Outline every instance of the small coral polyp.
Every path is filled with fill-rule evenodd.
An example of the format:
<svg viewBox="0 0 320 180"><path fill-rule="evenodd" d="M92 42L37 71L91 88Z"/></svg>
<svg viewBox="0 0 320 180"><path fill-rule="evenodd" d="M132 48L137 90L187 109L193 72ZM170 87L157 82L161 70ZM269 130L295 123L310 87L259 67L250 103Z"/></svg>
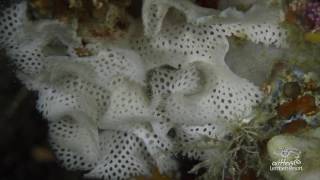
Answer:
<svg viewBox="0 0 320 180"><path fill-rule="evenodd" d="M263 96L256 85L232 72L225 62L226 55L229 51L229 38L236 36L245 38L253 43L280 48L286 48L286 32L276 22L244 20L258 14L256 7L261 8L261 4L254 5L248 14L229 8L230 14L201 8L188 1L172 0L144 0L142 11L142 25L138 22L132 23L132 34L129 33L117 43L104 40L83 43L83 34L79 36L76 26L53 19L45 19L31 20L27 18L27 3L23 1L12 4L0 13L0 43L6 50L16 68L17 75L30 89L38 91L38 109L49 122L50 143L62 165L68 169L90 171L85 176L107 179L127 179L135 176L149 175L156 166L162 174L171 174L177 170L177 163L174 156L181 151L181 147L206 139L223 139L229 132L228 123L243 123L238 119L244 119L261 100ZM186 20L182 19L173 26L166 14L171 6L187 16ZM183 153L198 160L203 160L208 156L207 152L196 149L185 149ZM78 54L79 48L91 52L83 56ZM234 18L233 13L241 13L243 19ZM173 12L172 17L181 16L180 12ZM210 19L210 14L218 23ZM59 41L55 47L51 45Z"/></svg>

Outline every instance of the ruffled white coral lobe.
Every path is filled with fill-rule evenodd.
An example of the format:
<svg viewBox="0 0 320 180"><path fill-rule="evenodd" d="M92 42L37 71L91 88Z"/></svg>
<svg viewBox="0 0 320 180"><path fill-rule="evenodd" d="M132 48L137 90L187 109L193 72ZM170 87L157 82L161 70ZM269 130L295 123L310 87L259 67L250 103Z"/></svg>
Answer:
<svg viewBox="0 0 320 180"><path fill-rule="evenodd" d="M28 87L39 92L38 109L49 122L50 142L63 166L69 169L89 170L86 176L107 179L126 179L140 175L149 175L155 166L163 173L169 174L178 167L174 157L179 149L202 139L221 139L228 134L227 124L247 116L262 99L262 94L256 85L243 77L251 78L245 72L236 74L228 67L250 57L228 55L230 49L238 49L234 46L230 46L229 38L235 37L245 39L253 43L254 48L248 47L247 51L257 48L254 44L260 44L259 47L286 48L286 32L275 22L244 20L255 13L255 8L246 14L242 13L242 19L229 17L234 11L209 10L197 6L188 0L144 0L142 11L144 33L140 36L130 37L126 45L120 46L106 42L102 44L94 43L88 44L83 48L90 49L93 53L85 57L79 57L74 48L83 46L72 27L55 21L47 20L31 21L27 19L27 2L15 3L1 12L0 21L0 43L12 60L17 69L17 73ZM185 14L186 20L173 25L166 16L171 7ZM195 149L185 149L183 153L190 157L202 160L206 154ZM57 50L53 43L59 44L62 50ZM257 58L264 55L256 53ZM226 57L232 59L225 62Z"/></svg>
<svg viewBox="0 0 320 180"><path fill-rule="evenodd" d="M169 10L169 8L173 8L183 13L183 14L186 18L188 23L195 24L199 24L203 18L207 17L208 16L212 16L217 15L217 11L216 11L212 9L208 9L197 6L189 0L144 0L143 7L143 17L144 31L146 36L151 37L154 35L158 34L161 30L163 22Z"/></svg>
<svg viewBox="0 0 320 180"><path fill-rule="evenodd" d="M146 152L146 147L143 143L141 139L134 135L130 133L110 130L100 133L100 151L98 165L90 172L85 176L92 177L98 177L106 179L127 179L131 177L140 175L142 174L147 175L151 175L151 160L149 156Z"/></svg>

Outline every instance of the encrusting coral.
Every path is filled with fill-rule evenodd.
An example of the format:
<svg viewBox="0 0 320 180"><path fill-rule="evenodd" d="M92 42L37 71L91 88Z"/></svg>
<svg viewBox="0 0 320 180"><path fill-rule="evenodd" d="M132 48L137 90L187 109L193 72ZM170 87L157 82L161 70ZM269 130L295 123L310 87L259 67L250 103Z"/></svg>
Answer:
<svg viewBox="0 0 320 180"><path fill-rule="evenodd" d="M231 71L225 61L230 47L229 38L241 38L263 47L282 49L289 47L286 41L287 33L278 23L277 15L265 21L256 20L253 16L268 10L267 3L255 3L246 13L231 8L225 11L202 8L186 0L144 0L142 10L142 26L138 20L131 19L125 36L117 37L119 41L100 39L91 40L95 33L89 35L80 30L93 28L99 30L96 26L90 26L91 20L75 23L62 21L58 18L40 18L32 21L27 15L28 7L25 1L14 3L0 13L0 43L6 50L17 70L17 76L31 89L39 92L38 109L49 122L51 144L63 166L69 169L88 170L86 176L107 179L127 179L135 176L150 175L155 166L162 173L174 176L178 165L173 155L181 152L191 158L204 160L213 153L191 148L180 149L200 141L211 140L222 140L234 132L234 128L229 128L233 124L246 124L254 109L263 99L263 94L256 85ZM78 1L69 1L72 8L90 11ZM101 23L108 29L108 20L113 20L108 15L108 10L102 11L104 18ZM97 1L97 8L102 8L108 1ZM248 57L234 57L236 62ZM173 18L165 18L171 12ZM239 14L242 18L236 18L234 14ZM170 12L172 7L178 11ZM91 12L99 13L97 9ZM181 12L186 18L181 18Z"/></svg>

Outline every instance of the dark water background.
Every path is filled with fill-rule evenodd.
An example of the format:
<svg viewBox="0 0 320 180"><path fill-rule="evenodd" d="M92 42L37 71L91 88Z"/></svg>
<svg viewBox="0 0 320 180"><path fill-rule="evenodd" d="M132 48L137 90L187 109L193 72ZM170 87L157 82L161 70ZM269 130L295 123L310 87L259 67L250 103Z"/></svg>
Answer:
<svg viewBox="0 0 320 180"><path fill-rule="evenodd" d="M37 112L36 107L37 94L27 90L15 76L14 69L10 63L9 59L5 56L3 51L1 51L0 56L0 180L22 180L26 179L31 180L82 180L81 172L70 172L65 170L59 166L48 145L48 128L47 121L42 118L41 114Z"/></svg>

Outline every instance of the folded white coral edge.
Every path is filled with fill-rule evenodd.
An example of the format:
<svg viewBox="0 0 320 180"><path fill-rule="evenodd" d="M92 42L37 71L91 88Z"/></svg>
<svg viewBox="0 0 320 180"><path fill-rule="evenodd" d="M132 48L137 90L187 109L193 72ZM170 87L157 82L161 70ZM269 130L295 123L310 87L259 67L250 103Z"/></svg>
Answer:
<svg viewBox="0 0 320 180"><path fill-rule="evenodd" d="M187 23L197 25L209 24L222 23L244 23L248 22L253 23L277 23L282 20L281 18L282 10L279 4L275 5L275 3L267 0L262 1L250 0L246 2L242 1L226 1L220 2L220 9L218 10L211 9L200 7L196 5L192 2L188 0L144 0L143 7L142 12L143 10L143 22L145 35L148 37L152 37L160 32L164 22L167 14L170 8L173 8L182 13L186 17ZM235 8L234 5L242 5L245 7L250 7L246 12L240 11Z"/></svg>

